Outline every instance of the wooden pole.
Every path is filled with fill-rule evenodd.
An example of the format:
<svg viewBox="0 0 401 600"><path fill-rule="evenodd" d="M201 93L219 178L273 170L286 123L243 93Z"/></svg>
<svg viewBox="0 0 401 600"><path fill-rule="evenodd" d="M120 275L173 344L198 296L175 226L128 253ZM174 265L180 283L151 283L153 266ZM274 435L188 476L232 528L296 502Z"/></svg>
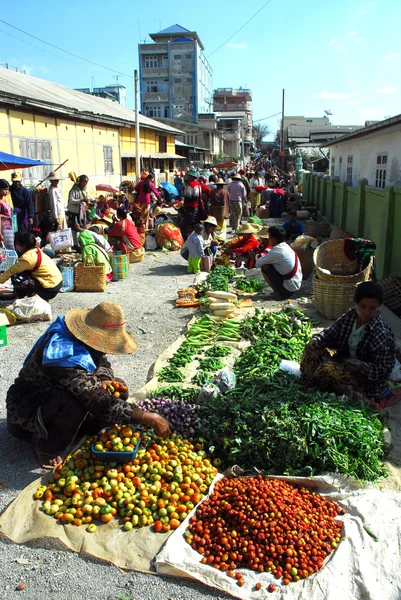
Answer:
<svg viewBox="0 0 401 600"><path fill-rule="evenodd" d="M285 91L283 88L282 95L282 111L281 130L280 143L281 163L281 167L282 173L284 170L284 157L282 153L284 152L284 111L285 95Z"/></svg>
<svg viewBox="0 0 401 600"><path fill-rule="evenodd" d="M138 71L136 70L134 71L135 89L135 140L136 148L135 152L136 162L136 177L138 182L140 178L140 135L139 112L139 84Z"/></svg>
<svg viewBox="0 0 401 600"><path fill-rule="evenodd" d="M63 166L67 163L69 159L67 159L62 163L57 167L57 168L50 172L48 176L44 178L41 182L38 183L36 187L38 187L47 180L47 179L50 174L50 173L54 173L56 172Z"/></svg>

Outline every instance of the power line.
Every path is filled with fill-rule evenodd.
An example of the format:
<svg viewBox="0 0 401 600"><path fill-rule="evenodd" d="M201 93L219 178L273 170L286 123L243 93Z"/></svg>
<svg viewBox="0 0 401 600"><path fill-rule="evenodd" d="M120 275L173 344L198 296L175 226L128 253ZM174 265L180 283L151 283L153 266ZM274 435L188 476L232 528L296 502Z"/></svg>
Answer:
<svg viewBox="0 0 401 600"><path fill-rule="evenodd" d="M259 119L255 121L253 121L253 123L257 123L261 121L269 119L281 114L282 114L281 111L279 112L274 114L267 117L265 117L261 119Z"/></svg>
<svg viewBox="0 0 401 600"><path fill-rule="evenodd" d="M208 59L225 45L234 37L254 19L272 0L268 0L251 18L247 21L233 34L222 44L209 55L207 56L207 60Z"/></svg>
<svg viewBox="0 0 401 600"><path fill-rule="evenodd" d="M101 68L118 74L129 78L134 80L133 76L105 66L90 60L82 57L48 42L21 29L9 23L4 20L0 19L0 23L1 22L10 27L32 38L56 49L67 54Z"/></svg>

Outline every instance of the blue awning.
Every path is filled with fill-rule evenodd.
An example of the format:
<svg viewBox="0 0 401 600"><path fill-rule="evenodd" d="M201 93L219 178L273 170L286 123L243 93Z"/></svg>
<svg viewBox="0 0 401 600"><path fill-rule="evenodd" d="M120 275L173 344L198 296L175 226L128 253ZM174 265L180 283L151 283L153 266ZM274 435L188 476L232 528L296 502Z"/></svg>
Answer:
<svg viewBox="0 0 401 600"><path fill-rule="evenodd" d="M43 166L48 165L48 163L37 160L30 159L17 156L2 152L0 152L0 171L15 169L20 169L32 167L37 166Z"/></svg>

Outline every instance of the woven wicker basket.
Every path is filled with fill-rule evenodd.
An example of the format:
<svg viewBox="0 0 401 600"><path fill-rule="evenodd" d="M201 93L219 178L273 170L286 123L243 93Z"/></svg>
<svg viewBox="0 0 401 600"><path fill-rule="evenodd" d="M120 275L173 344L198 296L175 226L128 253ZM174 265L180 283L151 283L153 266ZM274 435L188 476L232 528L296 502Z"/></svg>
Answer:
<svg viewBox="0 0 401 600"><path fill-rule="evenodd" d="M385 306L395 314L400 317L401 313L401 277L392 276L379 282L383 290L384 301L383 302Z"/></svg>
<svg viewBox="0 0 401 600"><path fill-rule="evenodd" d="M313 258L317 277L321 280L340 283L356 283L369 280L373 263L373 256L368 266L363 271L358 271L358 264L356 260L349 260L344 252L344 240L330 240L323 243L316 248ZM329 273L324 272L323 268L331 272Z"/></svg>
<svg viewBox="0 0 401 600"><path fill-rule="evenodd" d="M115 281L123 280L127 277L129 269L129 262L127 254L123 252L118 251L114 251L110 256L110 262L112 269L113 275L112 280Z"/></svg>
<svg viewBox="0 0 401 600"><path fill-rule="evenodd" d="M312 249L308 249L304 250L303 249L299 249L295 251L298 255L301 265L303 276L303 280L307 280L310 276L313 270L314 265L313 262L313 254L314 254Z"/></svg>
<svg viewBox="0 0 401 600"><path fill-rule="evenodd" d="M336 319L352 306L356 285L355 283L346 283L342 284L334 282L322 281L315 276L313 279L313 285L314 301L319 312L328 319Z"/></svg>
<svg viewBox="0 0 401 600"><path fill-rule="evenodd" d="M103 264L96 264L93 256L89 255L84 260L84 262L77 263L75 267L75 291L80 292L103 292L106 287L106 266Z"/></svg>
<svg viewBox="0 0 401 600"><path fill-rule="evenodd" d="M329 235L330 227L330 223L326 221L316 221L310 220L312 221L306 221L304 225L304 231L305 235L308 235L317 238L327 238Z"/></svg>
<svg viewBox="0 0 401 600"><path fill-rule="evenodd" d="M331 240L335 240L344 239L349 237L353 237L353 235L343 230L336 225L335 225L332 230L329 239Z"/></svg>
<svg viewBox="0 0 401 600"><path fill-rule="evenodd" d="M145 256L145 252L143 247L140 248L135 250L129 253L129 263L136 263L141 262L143 261Z"/></svg>

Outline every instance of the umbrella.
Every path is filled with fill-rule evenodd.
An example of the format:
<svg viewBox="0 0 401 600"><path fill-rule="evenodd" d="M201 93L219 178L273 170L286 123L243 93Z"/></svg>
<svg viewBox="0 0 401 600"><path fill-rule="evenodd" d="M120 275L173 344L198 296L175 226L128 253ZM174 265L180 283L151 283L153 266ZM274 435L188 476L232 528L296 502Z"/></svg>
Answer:
<svg viewBox="0 0 401 600"><path fill-rule="evenodd" d="M160 185L170 194L175 196L179 196L179 193L177 189L174 185L169 182L161 182Z"/></svg>
<svg viewBox="0 0 401 600"><path fill-rule="evenodd" d="M2 152L0 152L0 171L6 170L27 168L35 166L44 166L49 164L38 160L28 159Z"/></svg>
<svg viewBox="0 0 401 600"><path fill-rule="evenodd" d="M117 193L120 191L119 189L107 184L97 184L96 187L96 191L102 191L110 193Z"/></svg>

